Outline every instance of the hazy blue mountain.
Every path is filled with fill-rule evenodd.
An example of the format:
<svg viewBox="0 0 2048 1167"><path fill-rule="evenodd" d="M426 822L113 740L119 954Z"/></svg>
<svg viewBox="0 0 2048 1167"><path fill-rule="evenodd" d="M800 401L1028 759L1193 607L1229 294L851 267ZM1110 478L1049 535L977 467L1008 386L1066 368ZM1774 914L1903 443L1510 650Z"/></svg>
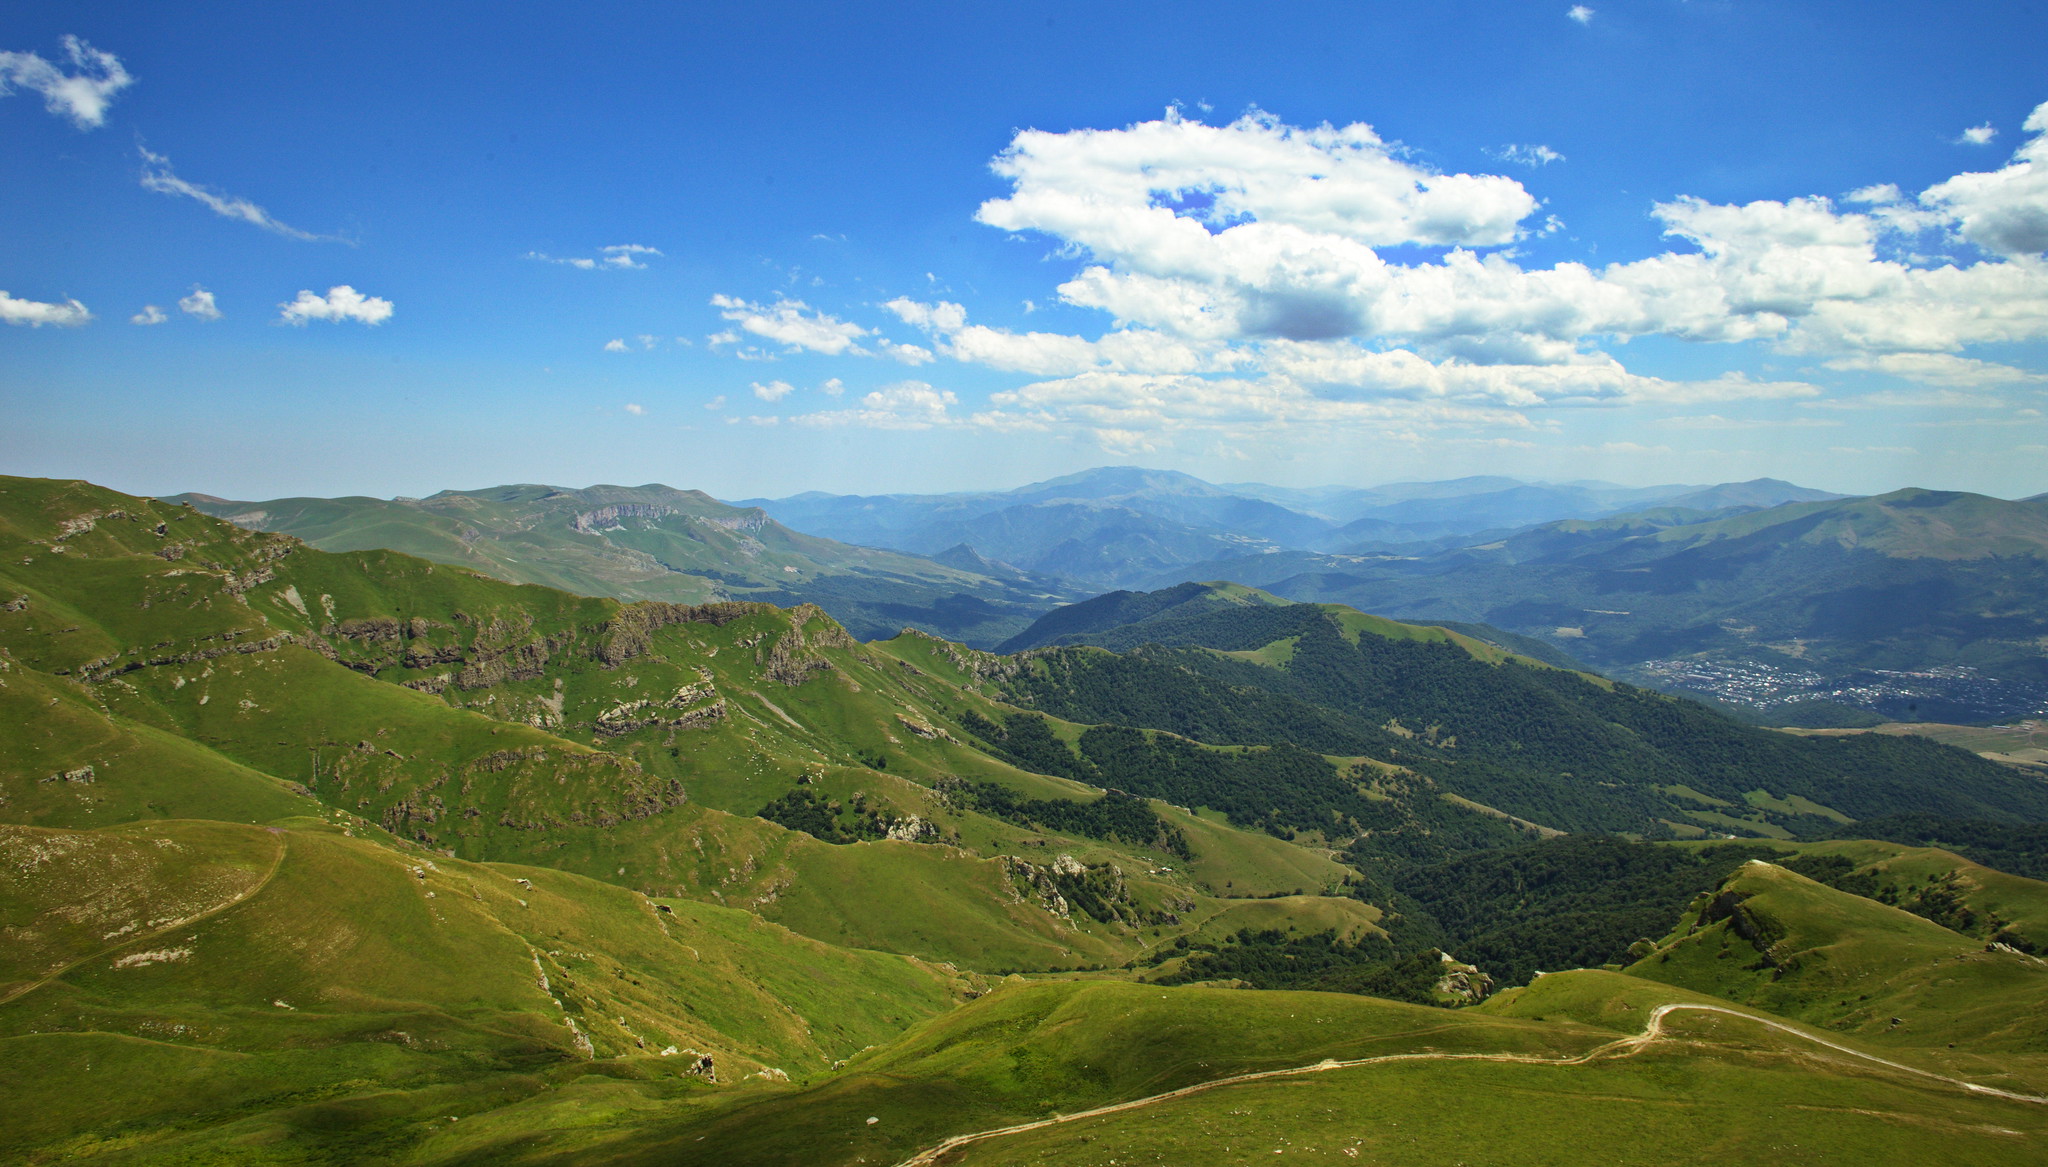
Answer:
<svg viewBox="0 0 2048 1167"><path fill-rule="evenodd" d="M1005 491L923 495L830 495L812 491L782 499L748 499L736 505L759 508L791 528L850 543L932 556L960 545L1021 569L1104 589L1237 576L1197 566L1291 551L1370 553L1390 548L1432 552L1469 537L1564 519L1599 518L1687 497L1700 506L1762 506L1836 496L1770 480L1716 487L1685 485L1626 487L1597 481L1543 484L1492 475L1437 482L1402 482L1366 489L1348 487L1290 488L1251 483L1216 485L1183 473L1125 466L1097 468Z"/></svg>

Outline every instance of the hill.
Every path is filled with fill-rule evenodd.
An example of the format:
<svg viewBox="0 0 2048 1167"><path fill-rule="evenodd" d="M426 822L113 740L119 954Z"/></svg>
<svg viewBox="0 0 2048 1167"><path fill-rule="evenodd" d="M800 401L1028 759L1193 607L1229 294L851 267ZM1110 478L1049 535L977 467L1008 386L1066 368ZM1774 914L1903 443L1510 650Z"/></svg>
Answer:
<svg viewBox="0 0 2048 1167"><path fill-rule="evenodd" d="M999 688L1011 702L1073 721L1130 725L1220 745L1293 745L1335 756L1363 756L1427 782L1427 789L1524 821L1563 830L1770 835L1823 832L1846 820L1915 811L1967 818L1970 805L1998 804L2007 822L2036 821L2048 814L2048 787L2031 777L1922 738L1863 736L1800 738L1739 725L1696 704L1544 665L1443 629L1395 623L1335 605L1236 602L1257 592L1216 587L1212 599L1185 590L1088 602L1080 612L1136 614L1134 622L1060 637L1069 646L1039 650ZM1286 808L1267 811L1277 827L1316 831L1331 814L1374 824L1375 847L1388 845L1400 796L1368 806L1331 788L1327 797L1296 793ZM1146 762L1144 782L1117 756L1114 735L1099 729L1080 737L1081 764L1115 775L1124 788L1179 802L1200 780ZM1878 742L1914 743L1903 751L1872 747ZM1064 628L1058 611L1041 624Z"/></svg>
<svg viewBox="0 0 2048 1167"><path fill-rule="evenodd" d="M0 886L0 1157L129 1161L520 1163L892 1161L972 1130L1130 1104L967 1153L1094 1156L1116 1146L1207 1161L1251 1127L1215 1128L1248 1098L1271 1122L1255 1130L1308 1146L1319 1112L1432 1129L1444 1098L1477 1091L1531 1148L1547 1141L1528 1075L1574 1074L1545 1095L1609 1107L1602 1133L1627 1148L1682 1096L1724 1118L1747 1093L1795 1088L1851 1149L1870 1145L1870 1109L2007 1132L1969 1146L1988 1162L2028 1123L1942 1083L1902 1091L1877 1062L1811 1070L1812 1042L1750 1005L1737 1017L1651 1012L1708 997L1671 979L1556 973L1481 1009L1456 1009L1536 960L1593 960L1726 891L1731 851L1543 837L1563 827L1822 835L1868 815L1968 815L2012 827L2045 817L2039 780L1922 737L1796 737L1742 726L1698 706L1531 661L1474 637L1221 585L1101 604L1067 636L1144 635L1125 653L1082 642L999 656L915 632L863 645L818 607L584 597L383 550L339 553L83 483L0 478L0 852L14 876ZM2034 885L1932 850L1857 842L1752 840L1869 908L1841 911L1880 963L1896 914L1970 947L2035 945L2048 913ZM1997 1059L1871 1038L1897 1066L2034 1088L2033 1056L1975 1009L1955 1011L1938 1033ZM1383 1139L1372 1153L1397 1162L1418 1144ZM1341 989L1247 991L1201 981ZM1445 947L1499 970L1442 963Z"/></svg>
<svg viewBox="0 0 2048 1167"><path fill-rule="evenodd" d="M758 509L728 506L702 493L657 485L568 489L531 484L445 492L423 499L295 498L243 503L196 494L171 498L251 529L288 534L330 551L393 550L475 570L503 579L622 599L693 603L741 598L781 604L816 602L864 638L889 635L907 625L974 642L994 643L1069 593L1060 584L975 557L940 562L913 555L855 547L789 530Z"/></svg>
<svg viewBox="0 0 2048 1167"><path fill-rule="evenodd" d="M1806 706L1862 708L1905 720L1987 721L2048 708L2048 662L2038 646L2048 627L2048 504L1950 492L1904 490L1869 498L1792 503L1730 515L1675 507L1594 520L1549 523L1470 545L1420 555L1243 557L1191 568L1303 601L1343 603L1403 619L1476 622L1547 641L1590 665L1644 683L1758 711Z"/></svg>

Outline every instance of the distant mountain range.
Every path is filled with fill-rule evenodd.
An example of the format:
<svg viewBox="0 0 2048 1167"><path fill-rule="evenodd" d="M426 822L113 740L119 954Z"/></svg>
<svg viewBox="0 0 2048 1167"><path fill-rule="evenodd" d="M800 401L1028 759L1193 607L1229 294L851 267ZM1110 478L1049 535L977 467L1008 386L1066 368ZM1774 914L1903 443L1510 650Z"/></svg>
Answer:
<svg viewBox="0 0 2048 1167"><path fill-rule="evenodd" d="M1500 477L1400 483L1373 488L1290 489L1259 484L1215 485L1179 472L1109 466L1001 492L868 496L807 493L786 498L744 500L791 527L852 543L929 555L963 543L994 559L1096 590L1147 585L1193 564L1291 550L1357 554L1448 541L1559 520L1598 518L1662 505L1713 511L1842 497L1774 480L1716 486L1676 485L1636 488L1598 482L1541 484Z"/></svg>
<svg viewBox="0 0 2048 1167"><path fill-rule="evenodd" d="M2040 713L2048 702L2048 499L2008 501L1971 494L1908 489L1870 498L1786 504L1762 510L1706 512L1671 506L1600 520L1544 524L1480 544L1409 556L1288 552L1242 557L1181 569L1207 579L1228 579L1296 600L1342 603L1402 620L1488 626L1507 647L1499 632L1542 641L1595 668L1660 688L1704 695L1731 706L1825 720L1856 708L1899 719L1979 721ZM1031 644L1062 615L1057 612L1009 644ZM1171 589L1180 573L1160 573L1144 586Z"/></svg>
<svg viewBox="0 0 2048 1167"><path fill-rule="evenodd" d="M933 558L846 544L788 529L759 509L725 504L699 491L656 485L575 489L519 484L464 491L444 491L424 499L290 498L247 503L191 493L171 498L250 529L290 534L327 551L388 549L465 567L508 581L543 585L586 595L690 603L739 598L781 604L816 602L863 639L887 637L910 625L975 644L994 643L1020 630L1049 606L1087 594L1073 586L987 561L963 546Z"/></svg>
<svg viewBox="0 0 2048 1167"><path fill-rule="evenodd" d="M913 627L984 648L1037 644L1033 620L1094 593L1157 593L1194 581L1231 581L1297 601L1341 603L1398 619L1442 625L1553 664L1588 667L1652 687L1694 694L1775 722L1863 725L1883 718L1979 722L2048 711L2048 497L2012 502L1970 494L1909 490L1857 500L1776 480L1635 488L1597 482L1542 484L1497 477L1304 490L1253 484L1216 485L1179 472L1110 466L1002 492L863 496L812 494L729 503L669 486L564 488L520 484L410 499L288 499L242 503L193 494L176 499L249 528L293 534L325 550L394 549L512 580L628 600L816 602L865 640Z"/></svg>

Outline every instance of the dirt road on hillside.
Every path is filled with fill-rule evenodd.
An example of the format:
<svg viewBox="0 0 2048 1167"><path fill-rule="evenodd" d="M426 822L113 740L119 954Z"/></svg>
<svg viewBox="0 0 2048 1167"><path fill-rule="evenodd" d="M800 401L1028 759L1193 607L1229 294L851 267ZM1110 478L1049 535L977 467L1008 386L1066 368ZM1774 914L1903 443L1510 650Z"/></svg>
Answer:
<svg viewBox="0 0 2048 1167"><path fill-rule="evenodd" d="M1854 1058L1975 1093L2028 1104L2048 1104L2048 1097L2021 1094L1948 1077L1851 1048L1784 1023L1728 1007L1707 1004L1677 1003L1656 1006L1641 1033L1606 1043L1583 1054L1562 1058L1506 1053L1403 1053L1340 1061L1328 1059L1311 1065L1229 1076L1154 1095L1084 1111L953 1137L904 1161L897 1167L935 1167L944 1155L974 1143L1076 1121L1130 1111L1229 1085L1405 1061L1448 1060L1490 1061L1552 1066L1581 1065L1609 1055L1630 1057L1663 1036L1664 1018L1675 1011L1692 1011L1718 1013L1754 1022Z"/></svg>

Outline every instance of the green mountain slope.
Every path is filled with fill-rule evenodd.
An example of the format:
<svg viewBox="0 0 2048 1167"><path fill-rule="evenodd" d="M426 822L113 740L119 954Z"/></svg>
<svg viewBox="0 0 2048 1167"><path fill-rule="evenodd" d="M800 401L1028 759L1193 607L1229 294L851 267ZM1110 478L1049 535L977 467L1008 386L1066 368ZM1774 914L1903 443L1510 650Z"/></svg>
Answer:
<svg viewBox="0 0 2048 1167"><path fill-rule="evenodd" d="M290 534L328 551L391 550L469 568L510 581L545 585L581 594L691 604L738 598L785 604L818 602L862 638L892 634L908 624L976 643L994 643L1066 595L1061 586L983 561L962 568L899 552L858 547L791 531L757 508L731 507L702 493L657 485L574 489L513 484L472 491L445 491L425 499L297 498L241 503L193 494L172 498L251 529Z"/></svg>
<svg viewBox="0 0 2048 1167"><path fill-rule="evenodd" d="M1336 890L1354 875L1327 855L1204 820L1183 809L1132 802L1145 831L1117 833L1090 824L1101 789L1018 768L971 746L960 719L1002 711L914 661L966 650L918 637L863 647L814 606L621 604L496 580L387 551L328 554L175 507L74 484L9 480L0 496L1 588L24 598L0 616L0 660L24 678L0 696L34 710L31 733L6 739L0 793L14 822L77 826L173 815L257 822L330 811L351 829L460 859L544 864L651 893L740 906L827 941L1002 969L1116 964L1231 913L1240 897ZM998 803L957 797L956 788L1007 791ZM809 806L838 825L810 822L791 809ZM880 899L863 891L880 885L905 889Z"/></svg>
<svg viewBox="0 0 2048 1167"><path fill-rule="evenodd" d="M953 1134L1105 1105L1141 1106L969 1147L966 1158L1166 1156L1208 1162L1248 1133L1397 1162L1428 1142L1324 1142L1316 1116L1434 1130L1448 1091L1479 1091L1520 1151L1561 1145L1534 1098L1599 1106L1616 1145L1635 1156L1680 1103L1720 1122L1747 1091L1785 1091L1833 1117L1802 1130L1872 1148L1871 1109L1972 1130L1969 1154L1992 1163L2040 1129L1952 1086L1842 1054L1816 1074L1808 1038L1745 1018L1661 1013L1670 1031L1631 1043L1655 1005L1737 1000L1843 1030L1845 1040L1929 1073L2035 1088L2040 1035L1983 1002L1993 991L2033 1009L2036 946L2048 917L2040 887L1932 850L1870 843L1747 841L1814 875L1750 888L1733 852L1567 839L1509 851L1561 822L1778 833L1915 808L2017 824L2035 812L2039 781L1923 738L1796 738L1739 726L1701 708L1534 662L1456 633L1226 588L1190 592L1103 632L1143 628L1150 648L1055 647L1001 657L915 632L864 645L817 607L587 598L383 550L339 553L79 483L5 479L0 496L0 972L0 1158L153 1162L894 1162ZM1448 1003L1473 997L1474 977L1435 958L1446 941L1496 953L1498 973L1611 955L1613 935L1664 932L1699 888L1689 918L1629 976L1556 972L1477 1010L1225 985L1311 981ZM1386 1055L1401 1058L1145 1100L1227 1075ZM1791 947L1740 949L1735 919L1780 920ZM1823 1008L1847 975L1882 987L1839 1016ZM1857 1007L1910 1010L1903 1026L1869 1032ZM1316 977L1274 974L1290 958Z"/></svg>
<svg viewBox="0 0 2048 1167"><path fill-rule="evenodd" d="M1597 668L1763 710L1799 702L1828 702L1910 719L1979 721L2035 712L2048 703L2048 659L2040 648L2048 627L2048 502L1912 489L1868 498L1794 503L1730 516L1673 510L1546 524L1487 543L1414 558L1253 557L1203 568L1297 600L1342 603L1407 619L1473 621L1548 640Z"/></svg>
<svg viewBox="0 0 2048 1167"><path fill-rule="evenodd" d="M331 828L269 829L169 820L83 833L0 826L0 851L8 865L6 986L0 989L0 1079L10 1100L0 1140L14 1155L61 1134L73 1151L135 1151L140 1158L224 1153L237 1144L288 1138L342 1161L363 1161L413 1141L418 1123L517 1101L618 1058L677 1089L769 1071L809 1075L952 1005L969 982L906 958L831 948L730 909L681 901L660 901L562 872L406 856Z"/></svg>
<svg viewBox="0 0 2048 1167"><path fill-rule="evenodd" d="M998 686L1011 701L1073 721L1122 723L1221 745L1294 745L1330 755L1363 755L1427 780L1432 790L1562 830L1618 830L1658 834L1822 832L1845 820L1913 811L1968 817L1973 806L1999 808L1985 817L2010 822L2048 820L2048 788L2037 779L1923 739L1875 736L1800 738L1741 726L1696 704L1540 664L1442 629L1398 624L1334 605L1210 602L1172 592L1175 602L1132 623L1062 637L1138 649L1119 654L1081 646L1036 651ZM1280 826L1317 830L1328 813L1371 828L1395 828L1394 805L1332 790L1327 798L1280 814ZM1173 801L1185 801L1190 783L1159 766L1149 784L1125 767L1115 771L1123 788ZM1082 761L1105 773L1115 742L1100 733L1080 738Z"/></svg>
<svg viewBox="0 0 2048 1167"><path fill-rule="evenodd" d="M1994 1085L2039 1094L2048 1082L2041 1056L2048 1044L2048 966L2035 956L1991 946L1897 907L1822 885L1783 867L1759 860L1744 864L1713 891L1702 895L1655 951L1629 967L1631 973L1809 1022L1877 1044L1925 1050L1924 1058ZM2048 889L2035 884L2036 905Z"/></svg>

